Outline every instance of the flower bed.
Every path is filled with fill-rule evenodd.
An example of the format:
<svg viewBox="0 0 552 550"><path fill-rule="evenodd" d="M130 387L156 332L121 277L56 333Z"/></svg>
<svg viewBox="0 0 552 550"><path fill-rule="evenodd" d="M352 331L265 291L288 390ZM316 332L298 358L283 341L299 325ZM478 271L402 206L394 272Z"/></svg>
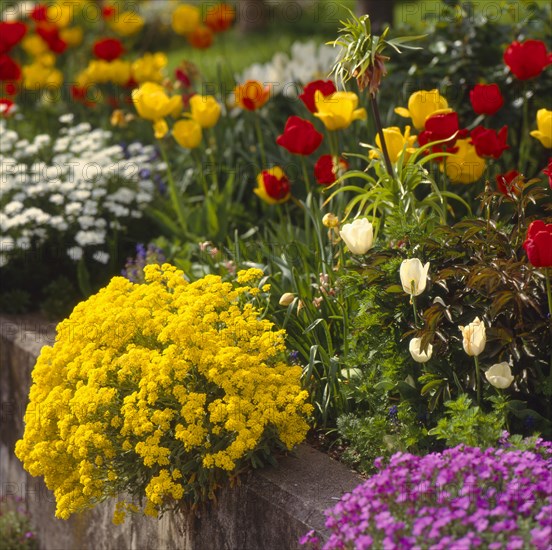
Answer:
<svg viewBox="0 0 552 550"><path fill-rule="evenodd" d="M533 548L543 550L549 548L552 537L552 445L538 440L533 451L505 447L485 450L460 446L421 457L402 453L394 454L386 465L381 459L375 463L378 472L350 493L346 494L336 506L327 511L326 525L333 533L321 547L325 550L345 549L366 550L371 548L408 549L487 548L492 550ZM312 548L319 548L318 539L314 534L307 534L300 542Z"/></svg>

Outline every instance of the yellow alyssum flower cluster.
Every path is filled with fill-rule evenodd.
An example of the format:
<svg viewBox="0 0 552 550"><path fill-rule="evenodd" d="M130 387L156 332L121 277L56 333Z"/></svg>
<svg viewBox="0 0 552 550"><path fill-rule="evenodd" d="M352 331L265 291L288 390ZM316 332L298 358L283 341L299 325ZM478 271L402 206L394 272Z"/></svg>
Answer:
<svg viewBox="0 0 552 550"><path fill-rule="evenodd" d="M173 265L145 267L145 284L135 284L122 277L113 278L109 285L76 307L70 317L58 325L55 346L43 348L33 372L24 438L16 443L16 454L30 474L43 477L57 501L56 516L62 519L122 492L147 499L144 512L153 515L183 499L193 503L211 496L220 481L266 453L266 448L293 447L303 440L309 427L306 420L312 409L300 384L301 368L287 365L283 360L285 332L261 317L255 305L260 292L268 289L258 268L239 272L236 282L223 282L219 276L210 275L190 284ZM120 501L113 520L120 523L132 504Z"/></svg>

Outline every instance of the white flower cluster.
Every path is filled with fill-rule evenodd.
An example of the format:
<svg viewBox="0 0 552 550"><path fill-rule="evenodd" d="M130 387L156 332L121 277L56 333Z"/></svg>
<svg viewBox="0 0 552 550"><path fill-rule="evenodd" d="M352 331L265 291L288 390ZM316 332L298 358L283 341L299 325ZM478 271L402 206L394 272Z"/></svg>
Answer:
<svg viewBox="0 0 552 550"><path fill-rule="evenodd" d="M111 132L93 128L86 122L71 127L72 115L64 115L59 120L66 125L53 140L48 134L38 135L31 141L21 138L16 131L7 129L4 121L0 121L0 266L8 262L11 249L28 250L32 243L42 243L56 233L65 233L74 244L67 252L72 259L80 260L86 247L94 247L94 260L106 264L110 257L107 251L102 250L110 233L123 229L128 220L141 217L144 209L153 199L155 188L154 178L163 167L156 159L155 146L133 143L126 147L110 144Z"/></svg>
<svg viewBox="0 0 552 550"><path fill-rule="evenodd" d="M332 47L312 41L303 43L295 42L291 47L291 56L281 52L276 53L270 62L264 64L256 63L249 67L240 75L235 78L237 82L242 83L248 80L256 80L266 84L270 83L274 94L281 93L288 97L295 98L299 95L298 85L302 85L317 79L326 79L337 57L337 50Z"/></svg>

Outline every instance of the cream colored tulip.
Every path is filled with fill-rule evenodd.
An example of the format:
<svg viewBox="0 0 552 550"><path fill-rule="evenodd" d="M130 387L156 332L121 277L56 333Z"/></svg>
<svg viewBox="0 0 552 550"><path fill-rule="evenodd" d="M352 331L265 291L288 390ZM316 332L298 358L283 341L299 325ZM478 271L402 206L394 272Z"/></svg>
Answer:
<svg viewBox="0 0 552 550"><path fill-rule="evenodd" d="M341 238L345 242L351 253L359 255L365 254L373 245L373 225L365 218L355 220L351 223L344 225L339 233Z"/></svg>
<svg viewBox="0 0 552 550"><path fill-rule="evenodd" d="M400 267L400 276L403 289L406 293L414 296L418 296L425 290L427 281L428 272L430 264L428 261L424 266L419 259L416 258L403 261Z"/></svg>
<svg viewBox="0 0 552 550"><path fill-rule="evenodd" d="M279 301L279 305L282 306L286 307L290 305L293 301L295 299L295 295L292 293L287 292L283 294L282 295Z"/></svg>
<svg viewBox="0 0 552 550"><path fill-rule="evenodd" d="M486 342L486 332L484 323L477 317L468 326L459 326L463 337L463 346L466 353L471 356L478 356L484 350Z"/></svg>
<svg viewBox="0 0 552 550"><path fill-rule="evenodd" d="M419 363L423 363L427 362L431 358L433 350L433 346L430 344L428 344L426 351L421 351L421 338L412 338L409 344L409 350L411 355L414 360Z"/></svg>
<svg viewBox="0 0 552 550"><path fill-rule="evenodd" d="M514 381L514 377L511 372L511 368L507 362L503 362L492 365L485 373L485 376L489 383L495 387L501 389L505 389L509 387L512 383Z"/></svg>

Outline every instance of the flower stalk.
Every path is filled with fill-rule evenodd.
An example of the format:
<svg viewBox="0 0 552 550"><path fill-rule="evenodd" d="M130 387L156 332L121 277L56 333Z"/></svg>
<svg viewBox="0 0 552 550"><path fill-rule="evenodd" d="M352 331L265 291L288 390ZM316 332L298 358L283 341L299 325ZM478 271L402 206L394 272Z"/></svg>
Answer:
<svg viewBox="0 0 552 550"><path fill-rule="evenodd" d="M377 100L375 93L370 95L370 103L376 127L376 129L380 139L382 151L387 172L392 179L395 179L395 177L386 143L378 105Z"/></svg>
<svg viewBox="0 0 552 550"><path fill-rule="evenodd" d="M481 403L481 397L480 376L480 367L477 355L474 355L475 369L475 378L476 392L476 396L478 407Z"/></svg>

